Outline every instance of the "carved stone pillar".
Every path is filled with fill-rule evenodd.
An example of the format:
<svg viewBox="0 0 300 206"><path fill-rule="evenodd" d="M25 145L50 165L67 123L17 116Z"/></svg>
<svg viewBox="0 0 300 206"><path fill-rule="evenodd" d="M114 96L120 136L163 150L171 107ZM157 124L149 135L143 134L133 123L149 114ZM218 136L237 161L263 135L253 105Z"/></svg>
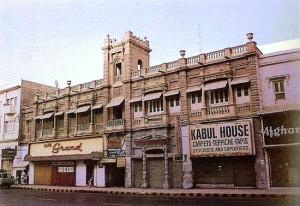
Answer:
<svg viewBox="0 0 300 206"><path fill-rule="evenodd" d="M163 189L169 189L170 187L170 181L169 168L168 159L168 155L167 148L165 148L164 151L164 163L165 173L164 171L165 175L165 180L163 184Z"/></svg>
<svg viewBox="0 0 300 206"><path fill-rule="evenodd" d="M149 186L148 178L147 169L146 155L146 151L144 147L143 149L143 154L142 152L143 162L143 181L141 187L142 188L148 188Z"/></svg>

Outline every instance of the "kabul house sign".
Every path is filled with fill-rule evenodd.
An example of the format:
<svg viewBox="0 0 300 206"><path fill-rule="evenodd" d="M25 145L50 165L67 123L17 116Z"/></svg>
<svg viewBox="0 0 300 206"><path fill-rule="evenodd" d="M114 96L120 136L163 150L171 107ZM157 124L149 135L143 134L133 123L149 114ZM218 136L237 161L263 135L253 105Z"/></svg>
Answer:
<svg viewBox="0 0 300 206"><path fill-rule="evenodd" d="M218 124L204 124L192 126L189 127L190 148L191 156L194 157L203 157L226 156L233 156L252 155L253 153L251 133L251 126L250 121L246 120L247 121L226 122Z"/></svg>

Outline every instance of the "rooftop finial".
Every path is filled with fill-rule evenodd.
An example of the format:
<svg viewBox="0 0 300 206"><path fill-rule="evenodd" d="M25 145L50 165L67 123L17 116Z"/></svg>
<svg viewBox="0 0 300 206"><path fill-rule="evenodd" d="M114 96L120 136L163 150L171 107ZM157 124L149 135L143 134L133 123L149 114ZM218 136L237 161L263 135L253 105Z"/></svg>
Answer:
<svg viewBox="0 0 300 206"><path fill-rule="evenodd" d="M107 38L111 37L109 36L111 35L107 34Z"/></svg>
<svg viewBox="0 0 300 206"><path fill-rule="evenodd" d="M247 36L248 40L251 42L253 38L253 33L248 33Z"/></svg>
<svg viewBox="0 0 300 206"><path fill-rule="evenodd" d="M185 55L185 53L187 51L184 50L180 50L180 54L183 59Z"/></svg>
<svg viewBox="0 0 300 206"><path fill-rule="evenodd" d="M67 84L69 88L71 84L71 80L67 80Z"/></svg>

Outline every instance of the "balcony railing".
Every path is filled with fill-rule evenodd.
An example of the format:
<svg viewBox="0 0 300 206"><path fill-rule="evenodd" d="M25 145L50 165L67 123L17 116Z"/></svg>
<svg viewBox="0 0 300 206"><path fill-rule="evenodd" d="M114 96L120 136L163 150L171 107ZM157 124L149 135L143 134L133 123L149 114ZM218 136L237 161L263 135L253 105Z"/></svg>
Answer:
<svg viewBox="0 0 300 206"><path fill-rule="evenodd" d="M162 65L157 65L155 66L154 66L147 68L146 69L147 74L158 72L162 71L163 70Z"/></svg>
<svg viewBox="0 0 300 206"><path fill-rule="evenodd" d="M84 124L82 125L77 125L77 131L85 131L89 130L90 126L89 124Z"/></svg>
<svg viewBox="0 0 300 206"><path fill-rule="evenodd" d="M218 59L225 57L225 50L218 50L220 51L211 52L206 54L206 60L208 61Z"/></svg>
<svg viewBox="0 0 300 206"><path fill-rule="evenodd" d="M107 122L107 130L124 130L125 126L125 120L123 119L119 119L115 120L111 120Z"/></svg>
<svg viewBox="0 0 300 206"><path fill-rule="evenodd" d="M122 78L120 77L122 76L115 76L115 82L120 82Z"/></svg>
<svg viewBox="0 0 300 206"><path fill-rule="evenodd" d="M206 108L206 114L207 116L214 115L219 115L226 114L230 112L229 105L225 105L223 106L219 106Z"/></svg>
<svg viewBox="0 0 300 206"><path fill-rule="evenodd" d="M16 106L12 105L5 105L3 108L4 114L15 114L16 112Z"/></svg>
<svg viewBox="0 0 300 206"><path fill-rule="evenodd" d="M169 70L174 69L179 67L178 61L175 61L167 63L167 69Z"/></svg>
<svg viewBox="0 0 300 206"><path fill-rule="evenodd" d="M132 71L131 73L131 77L137 77L141 76L141 70L136 70L138 71Z"/></svg>
<svg viewBox="0 0 300 206"><path fill-rule="evenodd" d="M251 109L250 103L246 104L240 104L236 105L236 113L239 115L247 114L252 112Z"/></svg>
<svg viewBox="0 0 300 206"><path fill-rule="evenodd" d="M46 135L52 135L53 133L53 129L46 129L44 130L43 131L43 136Z"/></svg>
<svg viewBox="0 0 300 206"><path fill-rule="evenodd" d="M234 56L245 53L247 50L247 46L245 45L240 45L242 46L238 46L231 48L232 50L232 55Z"/></svg>

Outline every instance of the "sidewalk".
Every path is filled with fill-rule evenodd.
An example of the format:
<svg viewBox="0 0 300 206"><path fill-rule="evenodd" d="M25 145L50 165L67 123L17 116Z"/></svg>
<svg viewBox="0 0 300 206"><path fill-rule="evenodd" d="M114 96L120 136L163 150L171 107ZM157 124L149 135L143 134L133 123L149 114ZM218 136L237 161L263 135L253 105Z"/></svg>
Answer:
<svg viewBox="0 0 300 206"><path fill-rule="evenodd" d="M138 195L146 195L169 196L176 196L199 197L278 197L300 197L300 188L281 188L259 189L175 189L157 189L151 188L147 189L135 188L109 188L87 187L75 187L55 186L33 185L13 185L10 187L19 189L40 190L48 191L67 192L95 193L110 194L115 194Z"/></svg>

